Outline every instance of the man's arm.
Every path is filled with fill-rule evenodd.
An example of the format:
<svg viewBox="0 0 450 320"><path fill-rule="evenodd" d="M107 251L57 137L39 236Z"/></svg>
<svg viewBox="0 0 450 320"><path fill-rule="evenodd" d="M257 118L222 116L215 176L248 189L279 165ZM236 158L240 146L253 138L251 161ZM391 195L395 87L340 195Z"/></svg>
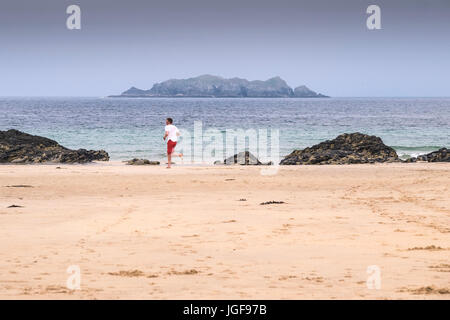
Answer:
<svg viewBox="0 0 450 320"><path fill-rule="evenodd" d="M166 130L163 138L163 140L167 140L166 139L169 134L168 130L167 132Z"/></svg>

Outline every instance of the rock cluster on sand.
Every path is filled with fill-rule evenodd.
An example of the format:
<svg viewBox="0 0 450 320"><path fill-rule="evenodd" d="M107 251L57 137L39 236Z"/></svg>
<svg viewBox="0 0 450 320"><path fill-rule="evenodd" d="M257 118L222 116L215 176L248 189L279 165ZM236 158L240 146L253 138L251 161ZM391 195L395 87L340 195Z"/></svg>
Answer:
<svg viewBox="0 0 450 320"><path fill-rule="evenodd" d="M302 165L325 164L344 164L367 163L400 161L394 149L385 145L381 138L360 133L341 134L333 140L328 140L303 150L296 150L284 158L280 163L282 165Z"/></svg>
<svg viewBox="0 0 450 320"><path fill-rule="evenodd" d="M151 161L147 159L140 159L134 158L134 159L127 161L127 165L160 165L160 162L158 161Z"/></svg>
<svg viewBox="0 0 450 320"><path fill-rule="evenodd" d="M45 137L35 136L15 130L9 130L7 131L0 131L0 163L43 163L47 162L62 163L85 163L95 161L109 161L109 154L103 150L97 151L81 149L77 150L68 149L60 145L56 142Z"/></svg>
<svg viewBox="0 0 450 320"><path fill-rule="evenodd" d="M241 165L269 165L273 164L271 162L267 163L263 163L260 161L252 154L248 151L244 151L246 152L241 152L237 154L222 161L219 160L214 163L216 165L232 165L236 164Z"/></svg>
<svg viewBox="0 0 450 320"><path fill-rule="evenodd" d="M414 162L418 161L435 162L450 162L450 151L446 148L442 148L437 151L432 152L428 154L422 155L417 156L419 157L414 157L406 160L405 162Z"/></svg>

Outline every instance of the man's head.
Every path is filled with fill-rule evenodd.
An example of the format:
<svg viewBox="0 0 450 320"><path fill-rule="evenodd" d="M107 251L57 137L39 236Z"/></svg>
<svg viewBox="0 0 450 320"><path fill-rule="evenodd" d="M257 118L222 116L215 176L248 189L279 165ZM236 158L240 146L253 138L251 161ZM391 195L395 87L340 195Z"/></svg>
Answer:
<svg viewBox="0 0 450 320"><path fill-rule="evenodd" d="M166 121L166 125L169 125L173 123L173 119L171 118L167 118Z"/></svg>

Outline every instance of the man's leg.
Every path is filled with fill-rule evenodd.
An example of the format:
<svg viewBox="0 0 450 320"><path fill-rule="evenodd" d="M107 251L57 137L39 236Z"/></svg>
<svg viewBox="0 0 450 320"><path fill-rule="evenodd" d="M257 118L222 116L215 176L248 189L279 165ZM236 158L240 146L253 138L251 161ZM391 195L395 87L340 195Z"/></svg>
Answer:
<svg viewBox="0 0 450 320"><path fill-rule="evenodd" d="M172 156L176 156L180 157L181 160L183 160L183 154L181 153L175 153L176 143L175 143L174 147L173 147L171 156L174 155Z"/></svg>
<svg viewBox="0 0 450 320"><path fill-rule="evenodd" d="M174 151L173 155L176 156L181 157L179 158L183 159L183 153L175 153Z"/></svg>
<svg viewBox="0 0 450 320"><path fill-rule="evenodd" d="M171 162L172 154L170 153L168 153L168 163L167 168L171 168Z"/></svg>

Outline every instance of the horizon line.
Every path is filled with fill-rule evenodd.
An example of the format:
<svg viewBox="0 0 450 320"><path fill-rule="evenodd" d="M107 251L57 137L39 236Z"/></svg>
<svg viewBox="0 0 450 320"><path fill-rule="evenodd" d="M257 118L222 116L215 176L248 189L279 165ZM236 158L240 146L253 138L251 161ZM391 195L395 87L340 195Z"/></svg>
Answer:
<svg viewBox="0 0 450 320"><path fill-rule="evenodd" d="M305 97L162 97L164 96L158 97L125 97L119 97L122 99L312 99L316 100L322 98L315 97L311 98ZM101 99L108 98L112 99L116 97L110 95L106 96L82 95L17 95L0 95L0 98L94 98ZM322 99L345 98L450 98L450 96L383 96L330 96L327 98Z"/></svg>

